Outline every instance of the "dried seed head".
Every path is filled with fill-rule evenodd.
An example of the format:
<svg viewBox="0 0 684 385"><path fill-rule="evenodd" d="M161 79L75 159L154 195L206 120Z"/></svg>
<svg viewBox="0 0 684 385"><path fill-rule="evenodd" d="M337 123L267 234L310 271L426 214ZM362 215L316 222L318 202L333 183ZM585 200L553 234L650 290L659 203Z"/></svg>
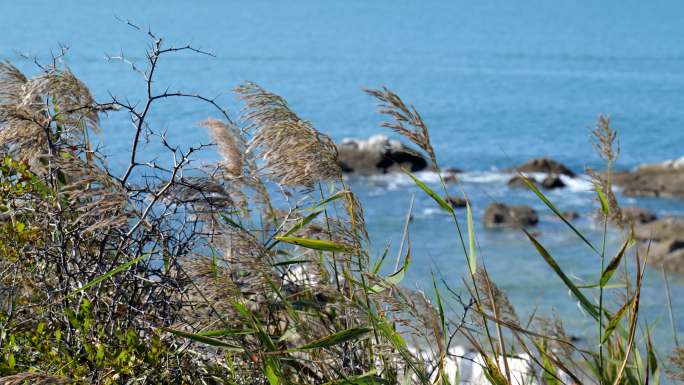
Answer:
<svg viewBox="0 0 684 385"><path fill-rule="evenodd" d="M388 128L403 136L421 148L429 157L433 165L437 166L437 162L435 153L430 141L428 129L422 118L413 105L406 105L399 96L384 86L382 89L368 89L364 91L379 100L379 112L392 118L391 122L382 122L381 126Z"/></svg>
<svg viewBox="0 0 684 385"><path fill-rule="evenodd" d="M267 175L280 184L292 187L303 186L311 189L316 181L324 179L340 179L341 170L337 162L337 148L329 137L317 131L310 123L300 119L289 107L282 98L265 90L253 83L246 83L236 88L245 104L242 119L249 123L246 130L255 131L254 135L247 145L247 153L258 153L263 159Z"/></svg>
<svg viewBox="0 0 684 385"><path fill-rule="evenodd" d="M620 145L617 139L617 132L610 127L610 118L604 115L599 115L595 128L591 132L593 137L592 144L597 154L604 160L609 163L609 168L617 159L620 152Z"/></svg>
<svg viewBox="0 0 684 385"><path fill-rule="evenodd" d="M219 154L223 157L221 165L230 177L236 178L243 174L244 158L244 140L238 129L234 126L216 119L207 119L200 124L207 129L217 146Z"/></svg>

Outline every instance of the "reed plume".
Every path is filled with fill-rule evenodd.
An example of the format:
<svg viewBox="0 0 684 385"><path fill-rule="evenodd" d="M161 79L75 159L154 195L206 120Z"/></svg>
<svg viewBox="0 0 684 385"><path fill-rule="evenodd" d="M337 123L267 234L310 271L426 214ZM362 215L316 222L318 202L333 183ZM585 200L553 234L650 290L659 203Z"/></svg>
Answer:
<svg viewBox="0 0 684 385"><path fill-rule="evenodd" d="M309 122L300 119L280 96L270 93L254 83L245 83L235 89L245 103L241 120L248 122L247 131L254 131L254 135L247 145L247 153L258 153L264 161L264 167L268 176L281 185L292 187L302 187L312 188L317 181L330 179L337 180L341 177L341 170L337 162L337 148L328 136L318 132Z"/></svg>
<svg viewBox="0 0 684 385"><path fill-rule="evenodd" d="M381 89L366 89L365 92L379 100L379 112L392 118L394 121L386 121L381 123L382 126L390 129L405 137L418 146L428 155L433 165L437 167L437 162L435 153L430 141L429 132L427 127L419 113L413 105L406 105L400 97L385 86Z"/></svg>
<svg viewBox="0 0 684 385"><path fill-rule="evenodd" d="M220 164L227 173L229 177L236 178L242 175L244 163L244 141L238 129L232 125L216 119L207 119L200 124L208 130L210 135L217 146L217 151L224 158Z"/></svg>

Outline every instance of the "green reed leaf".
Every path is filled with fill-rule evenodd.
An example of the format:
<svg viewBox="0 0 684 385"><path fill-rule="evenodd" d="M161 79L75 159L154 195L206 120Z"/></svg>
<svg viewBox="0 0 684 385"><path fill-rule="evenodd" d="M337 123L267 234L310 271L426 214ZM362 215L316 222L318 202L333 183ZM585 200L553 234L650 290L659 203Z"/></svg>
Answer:
<svg viewBox="0 0 684 385"><path fill-rule="evenodd" d="M607 326L602 337L601 344L605 343L609 338L612 333L617 327L625 314L630 305L634 302L634 296L624 304L609 321Z"/></svg>
<svg viewBox="0 0 684 385"><path fill-rule="evenodd" d="M233 345L223 341L199 334L185 332L168 328L163 327L161 329L177 336L185 338L208 345L218 347L224 350L235 352L242 352L245 350L240 347L235 345Z"/></svg>
<svg viewBox="0 0 684 385"><path fill-rule="evenodd" d="M579 301L582 307L594 318L598 320L599 318L599 314L595 307L586 297L572 281L563 271L552 256L549 253L527 230L523 229L523 231L528 237L539 253L575 296Z"/></svg>
<svg viewBox="0 0 684 385"><path fill-rule="evenodd" d="M436 202L438 203L440 207L449 213L453 214L454 212L453 208L439 195L435 192L423 182L420 180L413 174L407 170L402 168L403 171L413 180L415 184L419 187L429 196Z"/></svg>
<svg viewBox="0 0 684 385"><path fill-rule="evenodd" d="M467 224L469 244L469 248L468 263L471 276L472 275L476 274L477 266L476 245L474 227L472 211L470 204L466 199Z"/></svg>
<svg viewBox="0 0 684 385"><path fill-rule="evenodd" d="M600 284L603 288L607 284L614 273L617 269L623 257L631 242L631 240L627 238L620 249L607 266L602 273L600 280Z"/></svg>
<svg viewBox="0 0 684 385"><path fill-rule="evenodd" d="M279 241L311 249L319 250L323 251L340 252L349 252L349 247L343 244L331 241L304 238L287 236L278 236L274 238Z"/></svg>
<svg viewBox="0 0 684 385"><path fill-rule="evenodd" d="M371 331L371 328L363 327L365 328L350 328L331 335L327 336L294 349L296 351L322 348L326 348L346 342L360 339Z"/></svg>
<svg viewBox="0 0 684 385"><path fill-rule="evenodd" d="M545 203L548 208L560 219L590 248L599 255L602 255L595 246L571 223L565 217L560 211L536 186L531 180L522 174L519 175L523 178L523 180L530 190L535 193L540 200Z"/></svg>
<svg viewBox="0 0 684 385"><path fill-rule="evenodd" d="M99 276L92 280L87 283L81 287L71 292L68 296L68 298L80 292L87 290L100 283L110 278L115 275L120 273L126 270L132 266L136 264L144 258L149 256L152 254L148 253L140 256L117 266L108 272Z"/></svg>

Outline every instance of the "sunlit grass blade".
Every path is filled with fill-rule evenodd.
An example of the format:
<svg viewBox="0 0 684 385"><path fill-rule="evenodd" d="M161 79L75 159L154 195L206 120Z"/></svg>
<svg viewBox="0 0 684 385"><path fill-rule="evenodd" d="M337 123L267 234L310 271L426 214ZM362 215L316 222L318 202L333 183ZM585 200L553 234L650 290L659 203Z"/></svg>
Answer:
<svg viewBox="0 0 684 385"><path fill-rule="evenodd" d="M294 234L306 226L324 211L316 211L312 213L301 219L296 223L287 231L281 237L286 237L290 236ZM268 246L267 247L269 250L276 246L280 240L276 237L275 241Z"/></svg>
<svg viewBox="0 0 684 385"><path fill-rule="evenodd" d="M477 264L476 247L474 225L472 211L470 204L466 199L467 224L469 244L469 250L468 263L471 276L476 273L477 268Z"/></svg>
<svg viewBox="0 0 684 385"><path fill-rule="evenodd" d="M440 195L436 193L428 186L409 171L402 168L403 171L413 180L415 184L419 187L429 196L436 202L437 202L440 207L449 213L453 214L454 210Z"/></svg>
<svg viewBox="0 0 684 385"><path fill-rule="evenodd" d="M548 252L527 230L523 229L523 231L528 237L537 250L547 263L561 279L579 301L582 307L594 318L598 320L600 317L595 305L593 305L572 281L563 271L552 256Z"/></svg>
<svg viewBox="0 0 684 385"><path fill-rule="evenodd" d="M420 369L414 361L413 356L408 349L405 341L402 336L398 333L386 322L374 316L374 321L375 329L386 338L389 342L399 353L403 360L411 369L416 375L421 384L429 385L430 381L428 375ZM406 376L411 376L407 372Z"/></svg>
<svg viewBox="0 0 684 385"><path fill-rule="evenodd" d="M371 370L367 372L357 376L349 377L325 383L325 385L366 385L379 384L377 385L391 384L390 382L377 376L376 370Z"/></svg>
<svg viewBox="0 0 684 385"><path fill-rule="evenodd" d="M278 236L274 238L279 241L311 249L319 250L323 251L340 252L345 252L349 251L349 247L343 244L331 241L304 238L287 236Z"/></svg>
<svg viewBox="0 0 684 385"><path fill-rule="evenodd" d="M609 321L608 325L607 325L603 335L601 343L604 344L609 338L612 333L618 326L629 307L633 302L635 298L633 297L624 304L613 316Z"/></svg>
<svg viewBox="0 0 684 385"><path fill-rule="evenodd" d="M618 252L606 267L602 273L600 281L600 284L603 288L610 280L610 279L619 266L623 256L631 243L631 239L626 239L622 246Z"/></svg>
<svg viewBox="0 0 684 385"><path fill-rule="evenodd" d="M211 330L195 333L197 335L207 337L233 336L238 335L246 335L253 334L257 331L254 329L217 329L215 330Z"/></svg>
<svg viewBox="0 0 684 385"><path fill-rule="evenodd" d="M600 205L601 205L601 209L604 215L608 216L610 211L610 207L608 203L607 199L601 188L600 184L595 184L595 190L599 199Z"/></svg>
<svg viewBox="0 0 684 385"><path fill-rule="evenodd" d="M136 264L144 258L149 256L152 254L148 253L140 256L117 266L108 272L99 276L92 280L87 283L81 287L71 292L68 296L72 296L80 292L87 290L100 283L110 278L115 275L120 273L126 270L132 266Z"/></svg>
<svg viewBox="0 0 684 385"><path fill-rule="evenodd" d="M371 331L371 328L350 328L309 343L292 350L305 350L329 347L346 342L357 340L363 337Z"/></svg>
<svg viewBox="0 0 684 385"><path fill-rule="evenodd" d="M385 281L389 283L394 285L398 285L403 279L407 271L411 261L411 251L412 250L408 249L404 262L401 268L383 279ZM375 285L368 290L374 293L379 293L385 289L382 285Z"/></svg>
<svg viewBox="0 0 684 385"><path fill-rule="evenodd" d="M233 345L223 341L209 337L205 335L198 334L185 332L168 328L161 328L161 329L174 335L188 339L208 345L213 346L220 348L224 350L235 352L242 352L245 350L239 346Z"/></svg>
<svg viewBox="0 0 684 385"><path fill-rule="evenodd" d="M520 174L524 182L532 192L534 192L556 216L560 219L590 248L599 255L602 255L595 246L572 224L550 200L537 188L535 184L531 181L524 174Z"/></svg>

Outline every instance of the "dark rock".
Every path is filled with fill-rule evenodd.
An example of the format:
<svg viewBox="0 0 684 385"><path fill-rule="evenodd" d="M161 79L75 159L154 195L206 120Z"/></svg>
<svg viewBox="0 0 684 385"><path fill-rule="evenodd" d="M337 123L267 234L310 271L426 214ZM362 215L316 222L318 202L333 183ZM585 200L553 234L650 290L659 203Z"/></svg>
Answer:
<svg viewBox="0 0 684 385"><path fill-rule="evenodd" d="M656 220L657 218L656 214L646 209L637 207L626 207L621 209L623 223L624 222L628 224L632 223L637 224L643 224L651 222Z"/></svg>
<svg viewBox="0 0 684 385"><path fill-rule="evenodd" d="M458 177L454 174L445 174L443 177L444 184L445 183L454 183L458 181Z"/></svg>
<svg viewBox="0 0 684 385"><path fill-rule="evenodd" d="M581 216L575 211L566 211L562 213L563 216L566 220L571 221L578 219Z"/></svg>
<svg viewBox="0 0 684 385"><path fill-rule="evenodd" d="M538 215L534 209L525 205L506 205L502 203L492 203L486 209L483 220L486 227L497 227L508 226L512 227L531 226L538 224Z"/></svg>
<svg viewBox="0 0 684 385"><path fill-rule="evenodd" d="M541 184L543 188L550 189L554 189L566 187L566 185L561 179L561 178L555 175L550 175L545 178L544 179Z"/></svg>
<svg viewBox="0 0 684 385"><path fill-rule="evenodd" d="M684 198L684 158L677 160L664 162L660 164L648 165L644 165L633 171L615 173L612 178L614 184L621 187L624 195L631 196L666 197L677 198Z"/></svg>
<svg viewBox="0 0 684 385"><path fill-rule="evenodd" d="M338 162L344 172L364 175L368 175L386 173L394 171L399 171L402 166L413 172L424 170L428 167L428 161L417 152L404 145L400 141L391 139L383 135L375 135L365 140L345 139L338 146Z"/></svg>
<svg viewBox="0 0 684 385"><path fill-rule="evenodd" d="M516 170L522 172L534 172L550 174L560 174L565 175L573 178L576 174L564 165L558 162L548 158L540 157L531 160L517 167Z"/></svg>
<svg viewBox="0 0 684 385"><path fill-rule="evenodd" d="M447 174L458 174L463 172L463 170L458 168L453 167L449 167L449 168L444 169L444 173Z"/></svg>
<svg viewBox="0 0 684 385"><path fill-rule="evenodd" d="M466 207L466 203L467 203L466 199L458 197L454 197L450 196L445 199L445 200L451 207L456 208L461 208Z"/></svg>
<svg viewBox="0 0 684 385"><path fill-rule="evenodd" d="M528 188L527 184L525 182L523 177L519 175L517 175L513 177L507 182L507 186L511 188ZM538 183L535 179L530 177L529 180L536 184Z"/></svg>

